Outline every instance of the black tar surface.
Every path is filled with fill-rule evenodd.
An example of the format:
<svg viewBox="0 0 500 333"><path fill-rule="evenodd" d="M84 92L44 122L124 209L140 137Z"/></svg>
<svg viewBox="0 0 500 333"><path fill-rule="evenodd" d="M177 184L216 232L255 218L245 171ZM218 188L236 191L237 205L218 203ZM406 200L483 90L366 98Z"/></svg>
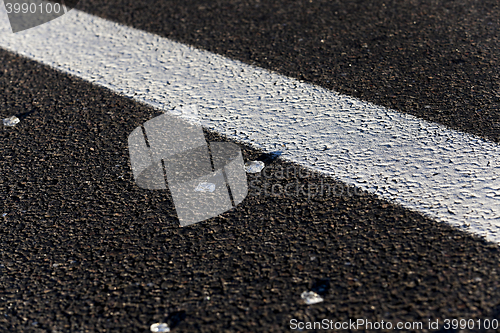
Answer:
<svg viewBox="0 0 500 333"><path fill-rule="evenodd" d="M127 137L134 128L159 113L151 108L18 56L0 50L0 118L32 111L16 127L2 127L0 131L0 202L4 216L0 220L0 332L148 332L151 323L166 321L177 332L290 332L290 320L317 321L324 319L339 321L362 318L374 321L424 321L451 318L491 319L499 316L500 294L499 281L499 248L458 230L367 195L317 197L309 199L303 194L289 198L259 195L255 188L237 208L216 218L184 228L179 227L168 191L142 190L134 184L129 163ZM312 289L324 295L324 302L314 305L301 304L300 294ZM290 176L288 182L334 181L316 176L304 179ZM268 174L287 166L279 158L271 162ZM261 153L244 148L244 159L257 159ZM215 134L206 133L209 140L221 140ZM264 181L261 176L249 176L250 180Z"/></svg>
<svg viewBox="0 0 500 333"><path fill-rule="evenodd" d="M93 14L185 43L319 85L368 101L499 142L500 138L500 76L500 3L495 0L392 0L378 1L356 0L228 0L208 1L186 0L179 1L149 0L81 0L78 7Z"/></svg>

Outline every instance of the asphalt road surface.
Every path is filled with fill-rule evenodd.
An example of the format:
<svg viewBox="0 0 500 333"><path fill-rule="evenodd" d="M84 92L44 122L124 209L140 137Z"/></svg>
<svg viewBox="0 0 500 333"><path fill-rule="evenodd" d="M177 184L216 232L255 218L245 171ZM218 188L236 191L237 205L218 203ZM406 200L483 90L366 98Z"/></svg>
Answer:
<svg viewBox="0 0 500 333"><path fill-rule="evenodd" d="M135 185L129 162L127 138L133 129L160 113L153 108L9 52L0 49L0 111L2 118L17 114L22 121L14 127L3 127L0 132L0 224L0 332L149 332L150 324L166 321L173 332L294 332L292 322L368 320L374 322L423 322L423 329L402 329L417 332L431 331L427 322L439 320L441 332L445 332L445 319L473 319L478 332L478 321L500 319L500 253L499 246L320 175L292 175L271 182L309 184L327 182L345 190L342 195L308 199L305 195L286 197L266 195L254 189L236 209L192 226L180 228L169 192L142 190ZM81 1L77 9L306 81L494 141L500 142L499 32L500 8L496 1L391 1L372 3L368 1ZM270 171L296 166L241 145L245 160L265 159ZM302 304L301 292L316 290L325 300L315 305ZM208 141L229 140L207 131ZM248 175L257 184L264 181L263 176Z"/></svg>

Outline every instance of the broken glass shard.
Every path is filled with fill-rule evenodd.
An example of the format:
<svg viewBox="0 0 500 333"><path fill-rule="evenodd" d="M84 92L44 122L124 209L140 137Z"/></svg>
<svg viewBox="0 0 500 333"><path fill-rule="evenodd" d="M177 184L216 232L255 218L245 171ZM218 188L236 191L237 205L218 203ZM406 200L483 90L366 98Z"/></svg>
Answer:
<svg viewBox="0 0 500 333"><path fill-rule="evenodd" d="M245 169L247 173L259 173L263 170L265 166L264 162L260 161L250 161L245 164Z"/></svg>
<svg viewBox="0 0 500 333"><path fill-rule="evenodd" d="M301 293L301 297L307 305L310 305L320 303L324 301L324 299L316 293L312 291L306 292L308 291Z"/></svg>
<svg viewBox="0 0 500 333"><path fill-rule="evenodd" d="M170 330L169 326L165 323L154 323L156 324L152 324L150 328L151 332L155 333L164 332L170 332Z"/></svg>
<svg viewBox="0 0 500 333"><path fill-rule="evenodd" d="M11 117L3 119L3 122L4 126L14 126L20 122L19 118L15 116L11 116Z"/></svg>
<svg viewBox="0 0 500 333"><path fill-rule="evenodd" d="M212 183L202 182L198 184L198 185L195 189L195 191L200 192L214 192L216 188L216 185Z"/></svg>

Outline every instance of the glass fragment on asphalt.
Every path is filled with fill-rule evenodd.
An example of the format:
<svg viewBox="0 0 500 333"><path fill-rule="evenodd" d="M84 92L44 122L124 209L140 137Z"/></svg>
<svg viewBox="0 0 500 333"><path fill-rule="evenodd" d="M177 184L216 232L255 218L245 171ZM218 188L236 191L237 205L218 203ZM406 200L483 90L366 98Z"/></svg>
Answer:
<svg viewBox="0 0 500 333"><path fill-rule="evenodd" d="M265 166L264 162L260 161L250 161L245 164L245 169L247 173L259 173L263 170Z"/></svg>
<svg viewBox="0 0 500 333"><path fill-rule="evenodd" d="M3 122L4 126L14 126L20 122L19 118L15 116L11 116L11 117L3 119Z"/></svg>
<svg viewBox="0 0 500 333"><path fill-rule="evenodd" d="M307 305L310 305L320 303L324 301L324 299L316 293L312 291L306 292L308 291L306 291L301 294L301 297Z"/></svg>
<svg viewBox="0 0 500 333"><path fill-rule="evenodd" d="M165 323L154 323L156 324L152 324L150 328L151 332L155 333L164 332L170 332L170 330L169 326Z"/></svg>
<svg viewBox="0 0 500 333"><path fill-rule="evenodd" d="M195 191L200 192L214 192L216 188L216 185L212 183L202 182L203 183L199 183L195 189Z"/></svg>

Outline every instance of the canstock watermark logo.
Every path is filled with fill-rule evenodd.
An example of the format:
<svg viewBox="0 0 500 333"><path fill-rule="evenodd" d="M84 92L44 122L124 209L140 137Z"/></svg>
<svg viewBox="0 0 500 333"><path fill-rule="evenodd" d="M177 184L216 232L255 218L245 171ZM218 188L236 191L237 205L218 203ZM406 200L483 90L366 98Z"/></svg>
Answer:
<svg viewBox="0 0 500 333"><path fill-rule="evenodd" d="M201 125L184 120L197 112L195 106L189 106L153 118L135 129L128 137L128 144L131 164L135 181L138 186L145 189L158 190L169 188L181 226L187 226L216 216L231 209L244 200L248 191L246 174L240 148L235 144L224 142L213 142L207 143Z"/></svg>
<svg viewBox="0 0 500 333"><path fill-rule="evenodd" d="M65 14L76 6L79 0L53 0L49 1L43 0L3 0L4 6L7 13L12 31L14 33L35 27L57 18Z"/></svg>

